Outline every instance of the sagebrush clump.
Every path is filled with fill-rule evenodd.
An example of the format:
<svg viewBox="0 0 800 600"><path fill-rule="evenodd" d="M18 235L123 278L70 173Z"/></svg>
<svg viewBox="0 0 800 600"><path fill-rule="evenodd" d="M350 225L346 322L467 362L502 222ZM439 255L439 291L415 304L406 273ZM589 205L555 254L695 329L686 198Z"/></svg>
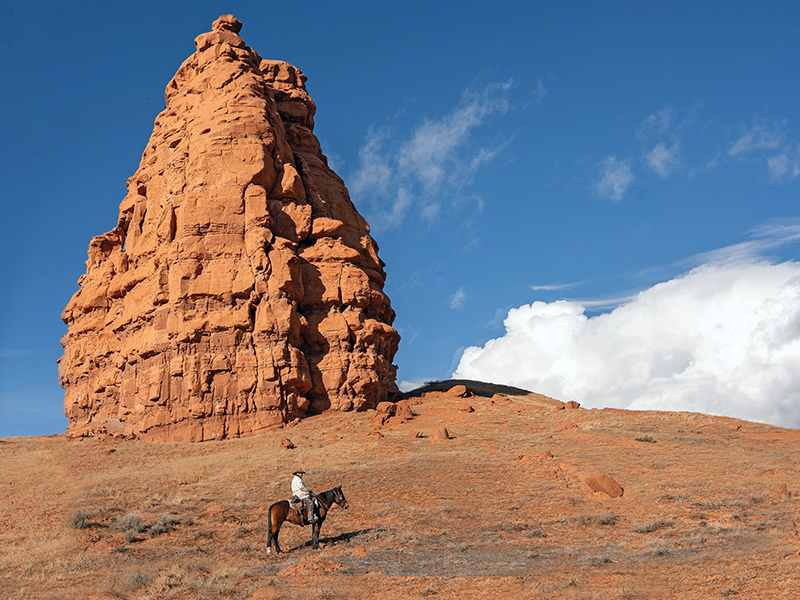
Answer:
<svg viewBox="0 0 800 600"><path fill-rule="evenodd" d="M644 534L653 532L665 528L670 527L674 524L671 520L663 519L658 519L644 523L637 524L632 527L632 531Z"/></svg>
<svg viewBox="0 0 800 600"><path fill-rule="evenodd" d="M118 517L115 523L115 527L124 533L125 540L130 543L137 540L139 534L147 530L147 526L144 520L140 515L133 513L128 513L128 514Z"/></svg>
<svg viewBox="0 0 800 600"><path fill-rule="evenodd" d="M170 514L168 514L163 516L155 523L149 527L149 533L152 538L175 529L177 525L181 523L180 519Z"/></svg>
<svg viewBox="0 0 800 600"><path fill-rule="evenodd" d="M86 511L77 511L73 516L71 522L72 527L76 529L83 529L88 528L91 524L92 514Z"/></svg>

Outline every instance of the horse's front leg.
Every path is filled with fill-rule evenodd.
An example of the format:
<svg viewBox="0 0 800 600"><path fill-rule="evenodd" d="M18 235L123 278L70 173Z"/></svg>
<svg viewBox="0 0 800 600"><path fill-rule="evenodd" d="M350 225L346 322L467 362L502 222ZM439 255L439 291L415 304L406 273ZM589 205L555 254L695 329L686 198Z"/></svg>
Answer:
<svg viewBox="0 0 800 600"><path fill-rule="evenodd" d="M312 549L319 549L319 540L320 526L319 522L314 522L312 526Z"/></svg>

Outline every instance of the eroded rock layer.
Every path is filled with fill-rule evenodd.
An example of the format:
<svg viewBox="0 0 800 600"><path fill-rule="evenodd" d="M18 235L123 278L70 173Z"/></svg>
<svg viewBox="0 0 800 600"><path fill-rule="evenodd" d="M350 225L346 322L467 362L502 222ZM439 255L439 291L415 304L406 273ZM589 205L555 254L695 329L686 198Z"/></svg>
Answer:
<svg viewBox="0 0 800 600"><path fill-rule="evenodd" d="M343 181L330 169L313 132L315 105L306 91L304 73L283 61L264 60L239 37L241 22L225 14L195 40L196 52L183 63L166 89L167 108L159 116L137 172L129 180L116 228L90 241L86 272L61 317L68 326L59 371L71 436L114 433L154 440L206 440L251 434L312 413L370 409L396 392L394 357L400 337L391 326L395 315L383 290L385 272L368 225L351 202Z"/></svg>

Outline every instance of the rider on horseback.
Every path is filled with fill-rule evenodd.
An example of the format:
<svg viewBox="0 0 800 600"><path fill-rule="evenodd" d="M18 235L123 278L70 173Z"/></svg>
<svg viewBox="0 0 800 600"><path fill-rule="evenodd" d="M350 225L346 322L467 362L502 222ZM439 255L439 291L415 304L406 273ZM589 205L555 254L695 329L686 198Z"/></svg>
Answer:
<svg viewBox="0 0 800 600"><path fill-rule="evenodd" d="M297 499L301 501L306 508L308 522L311 523L318 520L317 508L314 501L312 492L308 489L303 481L302 476L306 473L301 469L294 472L291 484L293 494Z"/></svg>

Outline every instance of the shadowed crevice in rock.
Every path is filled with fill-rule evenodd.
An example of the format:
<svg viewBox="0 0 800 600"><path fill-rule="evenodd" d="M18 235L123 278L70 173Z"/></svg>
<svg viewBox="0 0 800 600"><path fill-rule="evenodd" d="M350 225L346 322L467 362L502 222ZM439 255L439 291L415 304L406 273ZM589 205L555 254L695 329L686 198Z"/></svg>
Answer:
<svg viewBox="0 0 800 600"><path fill-rule="evenodd" d="M65 351L59 362L59 380L65 391L65 408L71 437L110 433L153 440L210 440L256 433L313 412L365 410L397 394L393 361L399 341L390 301L383 291L386 274L368 225L352 203L342 180L329 168L313 130L316 107L305 89L306 75L284 61L263 59L240 38L241 22L225 14L195 40L197 51L183 63L166 88L167 107L158 117L137 171L129 180L116 227L90 241L86 272L61 317L69 328L62 341Z"/></svg>

